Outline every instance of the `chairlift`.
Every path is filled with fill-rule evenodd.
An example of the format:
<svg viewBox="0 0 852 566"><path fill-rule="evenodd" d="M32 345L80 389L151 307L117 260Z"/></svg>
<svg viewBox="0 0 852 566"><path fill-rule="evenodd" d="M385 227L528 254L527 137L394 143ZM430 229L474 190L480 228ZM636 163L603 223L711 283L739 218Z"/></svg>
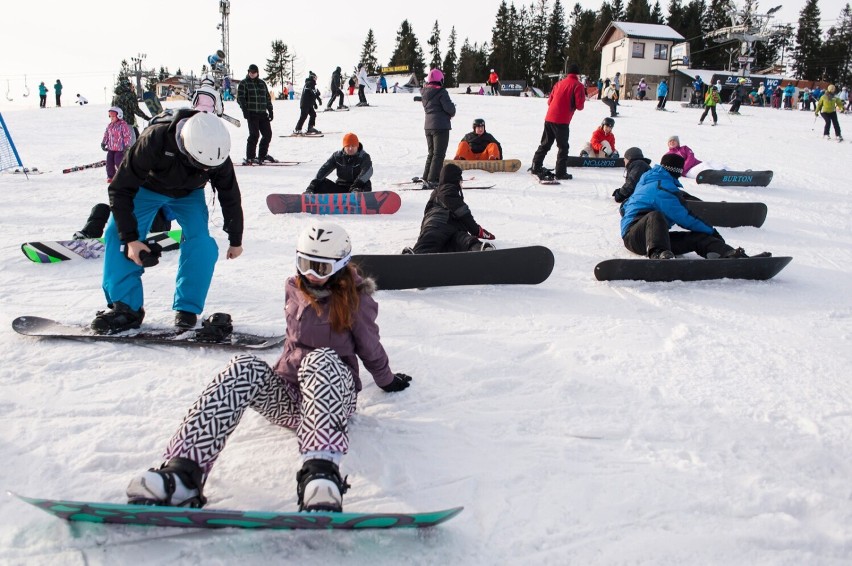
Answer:
<svg viewBox="0 0 852 566"><path fill-rule="evenodd" d="M22 96L24 97L28 97L30 93L30 90L27 83L27 78L25 74L25 91Z"/></svg>
<svg viewBox="0 0 852 566"><path fill-rule="evenodd" d="M9 96L10 90L10 83L8 79L7 81L7 86L6 99L9 101L13 101L13 99Z"/></svg>

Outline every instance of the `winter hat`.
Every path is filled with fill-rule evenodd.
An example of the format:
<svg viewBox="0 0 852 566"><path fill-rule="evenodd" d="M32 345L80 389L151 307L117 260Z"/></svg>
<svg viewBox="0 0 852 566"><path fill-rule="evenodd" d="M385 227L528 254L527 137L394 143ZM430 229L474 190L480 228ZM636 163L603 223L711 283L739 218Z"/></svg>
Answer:
<svg viewBox="0 0 852 566"><path fill-rule="evenodd" d="M668 137L667 143L673 141L675 141L678 145L679 147L680 143L679 136L675 135Z"/></svg>
<svg viewBox="0 0 852 566"><path fill-rule="evenodd" d="M109 108L108 112L115 112L117 115L118 119L123 119L123 113L122 109L116 106L114 106Z"/></svg>
<svg viewBox="0 0 852 566"><path fill-rule="evenodd" d="M427 78L427 82L442 82L444 79L444 75L440 69L435 68L430 71Z"/></svg>
<svg viewBox="0 0 852 566"><path fill-rule="evenodd" d="M256 64L251 64L248 69L248 71L249 73L254 72L259 72L259 70Z"/></svg>
<svg viewBox="0 0 852 566"><path fill-rule="evenodd" d="M832 93L836 92L836 88L835 85L832 84L827 87L826 92L831 93Z"/></svg>
<svg viewBox="0 0 852 566"><path fill-rule="evenodd" d="M570 63L567 68L567 74L580 74L580 69L578 64L576 63Z"/></svg>
<svg viewBox="0 0 852 566"><path fill-rule="evenodd" d="M462 179L462 169L456 165L448 162L443 168L440 174L439 181L440 184L458 184Z"/></svg>
<svg viewBox="0 0 852 566"><path fill-rule="evenodd" d="M359 146L359 140L356 134L349 132L344 135L342 141L343 147L350 146Z"/></svg>
<svg viewBox="0 0 852 566"><path fill-rule="evenodd" d="M683 174L683 170L685 163L685 159L680 155L673 153L667 153L660 159L660 165L670 173L673 177L678 178Z"/></svg>
<svg viewBox="0 0 852 566"><path fill-rule="evenodd" d="M629 160L640 159L644 159L643 153L641 149L637 147L628 148L624 154L624 159Z"/></svg>

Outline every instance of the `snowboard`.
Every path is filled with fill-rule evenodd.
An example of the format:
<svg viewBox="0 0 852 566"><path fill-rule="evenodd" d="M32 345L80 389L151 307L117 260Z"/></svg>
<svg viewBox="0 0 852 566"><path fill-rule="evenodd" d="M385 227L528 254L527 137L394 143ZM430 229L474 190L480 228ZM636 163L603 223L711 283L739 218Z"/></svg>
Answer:
<svg viewBox="0 0 852 566"><path fill-rule="evenodd" d="M61 500L26 497L9 492L19 499L57 517L68 521L187 528L212 529L226 528L292 530L346 530L416 528L432 527L449 520L461 513L463 506L437 511L421 513L301 512L259 511L241 511L163 506L153 506Z"/></svg>
<svg viewBox="0 0 852 566"><path fill-rule="evenodd" d="M597 158L589 157L569 156L567 159L567 167L590 167L607 168L624 167L625 163L623 158Z"/></svg>
<svg viewBox="0 0 852 566"><path fill-rule="evenodd" d="M462 187L463 191L474 190L485 190L494 188L497 185L492 184L490 185L473 185L471 186L465 185ZM403 188L397 189L403 191L421 191L432 190L429 187L422 185L414 187Z"/></svg>
<svg viewBox="0 0 852 566"><path fill-rule="evenodd" d="M538 183L544 185L559 185L561 182L554 177L544 177L531 173Z"/></svg>
<svg viewBox="0 0 852 566"><path fill-rule="evenodd" d="M612 259L603 261L595 266L595 277L600 281L623 280L639 280L652 282L693 281L729 278L734 279L768 280L780 272L792 259L791 257L756 257L752 258L728 259L673 259L663 260L641 259Z"/></svg>
<svg viewBox="0 0 852 566"><path fill-rule="evenodd" d="M324 134L290 134L288 135L284 135L278 136L283 138L287 137L300 138L320 138L324 137Z"/></svg>
<svg viewBox="0 0 852 566"><path fill-rule="evenodd" d="M737 227L748 226L759 227L763 225L767 215L767 205L759 202L751 203L713 202L687 200L686 205L692 213L710 226L719 227Z"/></svg>
<svg viewBox="0 0 852 566"><path fill-rule="evenodd" d="M267 205L270 211L274 214L305 213L316 214L392 214L398 211L401 205L401 200L398 194L391 191L375 191L369 192L314 194L271 194L267 196Z"/></svg>
<svg viewBox="0 0 852 566"><path fill-rule="evenodd" d="M21 316L12 321L12 329L23 335L44 338L63 338L87 341L89 340L125 343L141 343L238 349L266 349L282 344L285 336L260 336L238 332L233 332L221 342L207 342L195 340L195 330L177 329L158 329L152 330L136 329L117 334L100 335L94 333L88 326L67 324L36 316Z"/></svg>
<svg viewBox="0 0 852 566"><path fill-rule="evenodd" d="M21 249L26 257L36 263L57 263L65 261L85 259L99 259L103 257L105 250L104 238L91 238L89 239L27 242L21 245ZM171 251L179 249L182 235L182 230L174 230L167 232L152 233L144 241L157 243L162 247L162 251Z"/></svg>
<svg viewBox="0 0 852 566"><path fill-rule="evenodd" d="M517 159L511 159L507 160L445 160L444 165L451 163L457 165L463 170L470 170L475 169L490 172L514 172L520 170L521 166L521 161Z"/></svg>
<svg viewBox="0 0 852 566"><path fill-rule="evenodd" d="M236 167L258 167L281 166L293 166L305 163L304 161L278 161L274 162L265 162L261 165L253 164L247 164L240 162L236 162L232 164Z"/></svg>
<svg viewBox="0 0 852 566"><path fill-rule="evenodd" d="M379 290L392 290L465 285L520 284L538 284L544 282L552 272L555 260L552 251L542 245L525 247L474 252L442 253L433 254L359 255L353 256L352 261L363 273L375 279Z"/></svg>
<svg viewBox="0 0 852 566"><path fill-rule="evenodd" d="M90 164L75 166L69 168L63 169L62 173L65 174L72 172L93 168L106 167L106 160L101 161L95 162Z"/></svg>
<svg viewBox="0 0 852 566"><path fill-rule="evenodd" d="M695 181L699 184L710 184L722 186L768 186L773 177L773 171L769 170L763 171L754 171L750 170L742 171L714 170L706 170L699 172Z"/></svg>
<svg viewBox="0 0 852 566"><path fill-rule="evenodd" d="M151 115L154 116L163 112L163 107L161 103L154 93L149 91L143 93L143 100Z"/></svg>

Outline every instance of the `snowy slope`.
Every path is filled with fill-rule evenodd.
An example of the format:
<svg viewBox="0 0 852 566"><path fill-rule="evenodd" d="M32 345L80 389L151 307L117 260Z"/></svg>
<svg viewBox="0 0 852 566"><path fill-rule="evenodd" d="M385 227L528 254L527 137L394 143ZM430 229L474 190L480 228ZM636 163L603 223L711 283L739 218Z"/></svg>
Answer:
<svg viewBox="0 0 852 566"><path fill-rule="evenodd" d="M8 497L0 497L0 562L14 564L231 563L474 564L847 564L852 554L852 410L848 374L852 359L852 206L849 199L850 143L824 142L811 113L744 108L742 117L720 115L719 127L697 126L698 111L670 104L675 113L654 112L654 102L626 101L614 132L621 152L634 144L657 161L673 133L703 158L736 168L775 169L770 187L728 189L685 182L685 189L706 200L763 201L770 209L764 227L721 230L731 244L795 258L785 270L769 282L599 283L592 267L607 257L631 257L619 238L619 215L610 194L622 181L622 170L572 170L575 179L557 186L539 186L525 170L538 143L546 106L545 100L454 95L458 109L450 152L476 117L483 117L508 156L522 159L523 170L513 174L469 173L498 187L465 194L477 221L497 235L498 247L547 244L557 256L554 274L542 286L498 286L379 292L379 321L393 369L415 376L411 389L389 396L367 380L352 427L352 447L341 468L353 486L344 503L350 511L418 511L465 505L460 517L429 532L199 532L67 524ZM25 313L85 324L103 304L100 262L36 266L22 257L20 242L67 237L81 227L91 206L107 197L104 168L63 175L62 168L103 159L99 144L107 119L105 106L4 111L4 117L26 164L48 172L34 177L0 173L0 302L0 420L1 487L32 496L121 502L130 476L157 463L165 443L196 396L229 358L223 351L27 339L10 331L11 319ZM294 241L309 217L269 215L264 200L269 192L301 192L346 131L355 131L375 162L375 189L421 174L426 151L422 107L407 95L372 95L374 107L319 115L318 128L332 133L321 139L282 138L299 118L297 104L277 101L270 153L281 160L311 160L298 167L238 169L246 216L245 253L238 260L218 262L207 310L231 312L240 328L266 334L282 332L283 280L291 273ZM231 439L205 488L212 508L294 510L298 454L294 436L249 412ZM401 210L393 216L339 218L353 238L355 253L395 253L416 240L426 192L405 191ZM177 255L170 255L145 275L147 326L168 326ZM572 122L572 155L607 113L604 104L591 100ZM227 245L217 205L211 227L223 253ZM234 156L241 156L247 130L232 128ZM273 363L277 351L261 355ZM225 112L241 115L229 102Z"/></svg>

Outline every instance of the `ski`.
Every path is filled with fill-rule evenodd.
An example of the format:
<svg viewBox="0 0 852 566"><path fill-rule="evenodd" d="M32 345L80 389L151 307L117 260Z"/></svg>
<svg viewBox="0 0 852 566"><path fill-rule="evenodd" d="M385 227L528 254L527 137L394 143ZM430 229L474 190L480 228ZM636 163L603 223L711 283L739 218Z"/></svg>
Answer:
<svg viewBox="0 0 852 566"><path fill-rule="evenodd" d="M74 166L69 168L63 169L62 173L64 174L93 168L106 167L106 160L100 161L84 165Z"/></svg>

